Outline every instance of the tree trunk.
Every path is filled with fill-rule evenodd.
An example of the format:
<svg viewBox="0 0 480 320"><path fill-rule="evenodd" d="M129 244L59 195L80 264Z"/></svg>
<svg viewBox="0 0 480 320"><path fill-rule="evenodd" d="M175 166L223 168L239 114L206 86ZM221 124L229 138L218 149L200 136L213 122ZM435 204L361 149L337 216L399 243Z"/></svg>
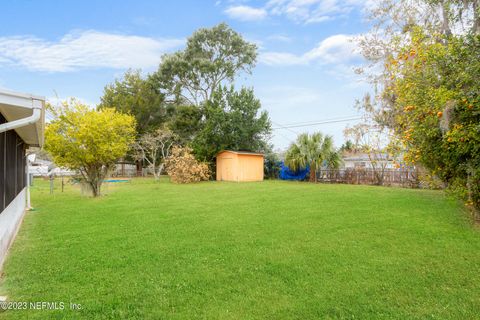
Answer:
<svg viewBox="0 0 480 320"><path fill-rule="evenodd" d="M442 30L444 34L448 37L452 35L452 33L450 27L449 15L450 15L448 4L446 1L442 1L441 5L442 9Z"/></svg>
<svg viewBox="0 0 480 320"><path fill-rule="evenodd" d="M102 181L97 178L99 177L96 177L90 181L88 181L88 183L90 186L92 191L92 195L93 197L97 197L101 195L101 185Z"/></svg>
<svg viewBox="0 0 480 320"><path fill-rule="evenodd" d="M97 197L101 195L101 186L105 177L106 177L108 171L108 167L100 167L102 168L94 167L90 167L86 172L86 183L91 186L92 195L93 197Z"/></svg>
<svg viewBox="0 0 480 320"><path fill-rule="evenodd" d="M99 183L93 182L91 184L92 189L92 193L93 197L97 197L100 196L100 188Z"/></svg>
<svg viewBox="0 0 480 320"><path fill-rule="evenodd" d="M160 163L158 167L158 169L156 179L160 179L160 177L163 171L164 165L164 163Z"/></svg>
<svg viewBox="0 0 480 320"><path fill-rule="evenodd" d="M316 171L314 166L310 166L310 182L316 182Z"/></svg>
<svg viewBox="0 0 480 320"><path fill-rule="evenodd" d="M143 164L141 160L136 160L136 176L139 177L143 175Z"/></svg>
<svg viewBox="0 0 480 320"><path fill-rule="evenodd" d="M472 30L474 34L480 34L480 1L478 0L474 0L473 3L473 23Z"/></svg>

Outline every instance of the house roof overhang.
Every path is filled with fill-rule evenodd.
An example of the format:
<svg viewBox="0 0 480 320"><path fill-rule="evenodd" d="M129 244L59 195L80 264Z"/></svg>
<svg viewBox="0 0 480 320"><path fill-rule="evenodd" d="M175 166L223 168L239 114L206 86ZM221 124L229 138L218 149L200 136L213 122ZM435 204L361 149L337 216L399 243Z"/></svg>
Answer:
<svg viewBox="0 0 480 320"><path fill-rule="evenodd" d="M30 146L42 146L44 139L45 117L45 98L43 97L29 94L19 93L1 89L0 92L0 112L8 122L11 122L30 117L34 112L35 109L41 109L41 116L36 122L14 129L23 141Z"/></svg>

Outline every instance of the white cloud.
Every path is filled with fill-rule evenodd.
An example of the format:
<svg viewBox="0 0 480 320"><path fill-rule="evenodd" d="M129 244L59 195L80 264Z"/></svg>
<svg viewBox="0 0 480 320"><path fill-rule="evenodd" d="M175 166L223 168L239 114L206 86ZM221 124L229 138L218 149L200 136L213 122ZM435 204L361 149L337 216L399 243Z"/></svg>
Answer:
<svg viewBox="0 0 480 320"><path fill-rule="evenodd" d="M224 11L230 18L243 21L256 21L264 19L267 15L267 11L265 9L252 7L243 5L237 6L232 6L228 8Z"/></svg>
<svg viewBox="0 0 480 320"><path fill-rule="evenodd" d="M369 7L370 7L373 0L270 0L265 7L272 15L286 16L289 19L295 22L304 24L324 22L349 13L354 9L364 10Z"/></svg>
<svg viewBox="0 0 480 320"><path fill-rule="evenodd" d="M335 19L339 17L344 17L354 10L358 10L363 13L377 6L379 1L371 0L270 0L262 7L254 7L243 5L237 5L229 7L224 11L230 18L243 21L256 21L264 19L268 16L283 16L297 23L306 24L319 23Z"/></svg>
<svg viewBox="0 0 480 320"><path fill-rule="evenodd" d="M162 54L183 44L184 40L176 39L157 39L139 36L105 33L92 30L76 32L67 34L58 41L49 41L31 36L18 36L0 37L0 66L7 64L20 66L35 71L60 72L73 71L85 68L112 68L116 69L135 68L150 68L158 65Z"/></svg>
<svg viewBox="0 0 480 320"><path fill-rule="evenodd" d="M303 56L299 56L294 54L282 52L264 52L259 55L259 62L268 65L279 65L283 66L302 65L309 63Z"/></svg>
<svg viewBox="0 0 480 320"><path fill-rule="evenodd" d="M360 52L356 46L355 42L352 41L354 36L350 35L337 34L329 37L320 42L315 48L301 55L296 55L291 53L281 52L264 52L260 54L259 61L267 65L281 65L285 66L292 65L306 65L313 62L317 62L321 64L343 64L351 62L361 58Z"/></svg>
<svg viewBox="0 0 480 320"><path fill-rule="evenodd" d="M334 19L334 17L326 15L317 15L319 16L314 16L307 19L305 21L306 24L317 23L319 23L332 20Z"/></svg>
<svg viewBox="0 0 480 320"><path fill-rule="evenodd" d="M348 35L338 34L340 35L334 35L327 38L320 42L318 46L313 49L305 54L304 56L308 61L317 60L326 63L331 63L348 62L355 59L360 58L360 53L355 43L352 36Z"/></svg>

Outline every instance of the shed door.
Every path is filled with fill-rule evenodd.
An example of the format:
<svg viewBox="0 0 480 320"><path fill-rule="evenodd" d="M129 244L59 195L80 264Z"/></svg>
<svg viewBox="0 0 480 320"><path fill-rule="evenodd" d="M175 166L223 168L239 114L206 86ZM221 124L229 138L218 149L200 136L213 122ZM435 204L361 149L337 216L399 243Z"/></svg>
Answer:
<svg viewBox="0 0 480 320"><path fill-rule="evenodd" d="M222 176L222 180L228 181L232 181L233 179L233 158L224 158L223 161Z"/></svg>

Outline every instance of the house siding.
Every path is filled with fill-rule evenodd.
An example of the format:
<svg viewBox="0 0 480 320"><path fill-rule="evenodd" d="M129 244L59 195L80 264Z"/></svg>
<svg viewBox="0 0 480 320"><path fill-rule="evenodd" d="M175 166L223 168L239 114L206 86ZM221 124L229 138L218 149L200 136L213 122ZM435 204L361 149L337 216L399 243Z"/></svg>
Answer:
<svg viewBox="0 0 480 320"><path fill-rule="evenodd" d="M23 217L25 213L26 193L26 189L25 187L5 209L4 209L0 215L0 268L2 267L5 257L17 233L22 221Z"/></svg>

